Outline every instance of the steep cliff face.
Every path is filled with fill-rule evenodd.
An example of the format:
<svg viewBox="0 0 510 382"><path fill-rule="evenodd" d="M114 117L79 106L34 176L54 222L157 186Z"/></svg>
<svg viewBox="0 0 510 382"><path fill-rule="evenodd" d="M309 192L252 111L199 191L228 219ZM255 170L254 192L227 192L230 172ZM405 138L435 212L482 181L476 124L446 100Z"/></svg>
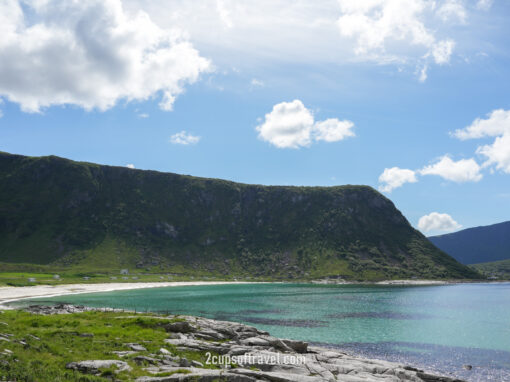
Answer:
<svg viewBox="0 0 510 382"><path fill-rule="evenodd" d="M66 265L71 266L85 265L94 268L129 266L175 270L187 273L235 274L260 276L269 275L283 278L337 276L354 279L369 279L399 277L438 277L461 278L476 277L476 273L434 247L423 235L413 229L391 201L368 186L313 187L291 187L248 185L218 180L76 162L52 156L36 158L0 153L0 261Z"/></svg>

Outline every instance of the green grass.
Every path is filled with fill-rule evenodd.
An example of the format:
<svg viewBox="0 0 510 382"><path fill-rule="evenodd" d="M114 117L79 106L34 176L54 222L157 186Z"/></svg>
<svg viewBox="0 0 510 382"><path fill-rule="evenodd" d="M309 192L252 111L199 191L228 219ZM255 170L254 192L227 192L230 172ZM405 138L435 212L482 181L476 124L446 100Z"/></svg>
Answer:
<svg viewBox="0 0 510 382"><path fill-rule="evenodd" d="M0 341L0 380L34 381L106 381L114 370L104 369L101 377L96 377L65 369L67 363L75 361L107 359L117 359L125 361L132 367L132 371L115 374L116 379L123 381L130 381L137 377L149 374L143 370L144 365L138 365L133 360L134 356L122 358L111 352L129 350L125 343L138 343L147 348L147 352L140 352L136 355L156 354L163 347L172 352L173 355L205 363L206 357L202 352L180 351L173 346L163 343L168 336L163 327L165 323L180 320L177 316L162 320L148 313L138 317L132 313L102 312L90 312L65 315L42 316L20 311L5 311L0 314L0 333L13 334L10 342ZM94 337L80 337L80 333L91 333ZM5 349L12 351L10 355L3 354ZM25 341L27 345L16 343L20 340Z"/></svg>
<svg viewBox="0 0 510 382"><path fill-rule="evenodd" d="M114 272L107 274L103 273L85 272L74 273L74 272L65 271L63 272L40 273L20 272L0 272L0 286L14 286L18 287L40 285L86 284L101 283L124 283L147 282L162 282L185 281L195 281L200 279L193 276L179 275L170 276L167 274L150 274L134 273L126 276L118 274L120 272ZM213 277L211 276L206 279L212 281L232 281L233 277ZM53 274L59 274L61 279L54 279ZM35 278L35 282L29 282L28 278ZM127 276L127 280L122 278ZM117 277L113 280L111 277Z"/></svg>

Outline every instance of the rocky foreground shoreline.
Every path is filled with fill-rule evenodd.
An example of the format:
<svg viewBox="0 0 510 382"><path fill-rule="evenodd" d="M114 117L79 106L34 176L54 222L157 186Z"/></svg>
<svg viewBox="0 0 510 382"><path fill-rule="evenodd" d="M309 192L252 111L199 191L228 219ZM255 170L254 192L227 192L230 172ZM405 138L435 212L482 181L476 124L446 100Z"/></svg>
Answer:
<svg viewBox="0 0 510 382"><path fill-rule="evenodd" d="M153 354L147 352L142 344L127 344L129 350L114 352L119 359L101 360L85 360L68 363L65 368L76 370L82 373L99 375L101 368L115 368L117 372L131 369L129 364L121 359L128 356L137 363L145 365L143 369L148 374L135 379L139 382L200 381L206 382L219 381L246 382L322 382L326 381L359 382L398 382L402 381L423 382L461 382L461 380L448 377L433 375L409 366L378 360L365 359L329 349L311 346L307 342L276 338L254 327L243 324L190 316L149 316L161 320L168 335L165 343L179 350L204 352L211 355L207 358L206 364L173 355L171 351L163 347ZM25 309L30 312L40 314L66 314L94 310L86 307L62 304L54 306L31 306ZM144 317L140 313L135 317Z"/></svg>

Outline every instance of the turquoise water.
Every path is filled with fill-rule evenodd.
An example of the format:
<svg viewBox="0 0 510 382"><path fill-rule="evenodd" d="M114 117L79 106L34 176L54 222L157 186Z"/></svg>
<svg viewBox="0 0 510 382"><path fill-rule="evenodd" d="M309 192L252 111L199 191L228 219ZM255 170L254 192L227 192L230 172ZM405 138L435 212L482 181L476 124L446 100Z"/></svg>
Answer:
<svg viewBox="0 0 510 382"><path fill-rule="evenodd" d="M305 284L259 284L177 287L146 289L65 296L42 300L37 302L66 302L97 307L105 306L143 311L164 312L195 315L247 323L268 331L275 336L293 338L345 349L357 354L403 362L446 373L451 371L457 376L474 381L510 381L510 283L495 284L468 284L424 287L408 286L313 285ZM462 369L463 364L474 365L472 372Z"/></svg>

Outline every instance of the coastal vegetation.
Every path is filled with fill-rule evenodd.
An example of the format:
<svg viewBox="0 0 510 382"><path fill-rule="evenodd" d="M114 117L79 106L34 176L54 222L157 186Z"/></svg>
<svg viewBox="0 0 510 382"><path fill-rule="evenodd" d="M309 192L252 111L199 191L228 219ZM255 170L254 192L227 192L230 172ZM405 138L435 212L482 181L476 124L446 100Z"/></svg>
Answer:
<svg viewBox="0 0 510 382"><path fill-rule="evenodd" d="M79 381L86 382L111 380L112 376L121 381L130 381L139 376L148 374L141 368L150 365L147 361L137 357L154 353L159 353L159 349L164 348L175 357L204 363L206 358L205 352L182 351L164 341L168 336L164 328L164 324L181 321L178 316L163 320L154 319L151 314L136 315L132 313L91 311L71 314L45 315L35 314L19 310L0 311L0 380L33 381ZM64 367L70 362L82 360L103 360L106 359L121 360L129 365L131 369L117 373L115 367L102 368L97 375L89 375ZM132 351L134 344L139 345L138 351Z"/></svg>
<svg viewBox="0 0 510 382"><path fill-rule="evenodd" d="M84 382L117 381L157 382L184 381L240 381L301 382L352 381L383 382L389 380L439 382L461 382L457 379L430 374L413 367L379 360L368 360L328 348L312 347L306 342L274 337L254 327L236 323L189 316L166 316L114 311L91 311L87 308L63 304L54 306L30 306L27 311L5 311L0 314L0 380L19 381L80 381Z"/></svg>
<svg viewBox="0 0 510 382"><path fill-rule="evenodd" d="M489 278L497 279L510 280L510 259L505 260L475 264L471 265L471 267L480 273Z"/></svg>

